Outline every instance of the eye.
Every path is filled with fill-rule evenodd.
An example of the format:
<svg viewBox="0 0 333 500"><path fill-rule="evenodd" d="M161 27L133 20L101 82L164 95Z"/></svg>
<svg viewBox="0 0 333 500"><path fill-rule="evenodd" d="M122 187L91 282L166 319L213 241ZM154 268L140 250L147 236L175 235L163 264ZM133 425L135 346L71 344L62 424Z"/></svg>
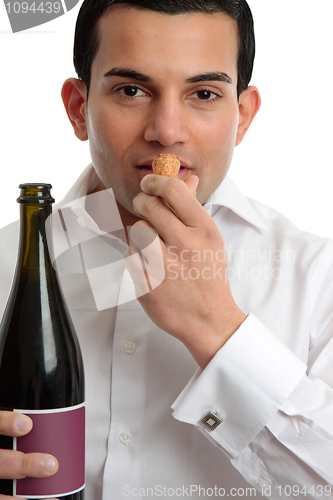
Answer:
<svg viewBox="0 0 333 500"><path fill-rule="evenodd" d="M144 91L137 87L133 85L126 85L122 87L117 89L116 92L128 98L138 97L145 96L146 94Z"/></svg>
<svg viewBox="0 0 333 500"><path fill-rule="evenodd" d="M192 99L197 99L201 101L212 102L213 102L223 97L222 96L216 92L211 91L213 90L207 89L200 89L188 97Z"/></svg>
<svg viewBox="0 0 333 500"><path fill-rule="evenodd" d="M216 94L208 90L201 90L197 92L196 93L199 99L204 100L211 100L212 97L216 98Z"/></svg>

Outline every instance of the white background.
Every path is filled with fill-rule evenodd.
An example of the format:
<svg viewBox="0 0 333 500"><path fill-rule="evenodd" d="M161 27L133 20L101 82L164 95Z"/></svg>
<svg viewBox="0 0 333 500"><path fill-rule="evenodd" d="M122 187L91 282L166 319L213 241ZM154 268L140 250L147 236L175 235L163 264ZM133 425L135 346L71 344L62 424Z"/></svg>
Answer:
<svg viewBox="0 0 333 500"><path fill-rule="evenodd" d="M254 14L257 44L257 55L252 83L259 88L262 98L262 107L244 141L236 150L230 175L245 194L270 205L286 215L304 230L327 237L333 238L333 157L332 152L333 112L332 91L333 71L332 58L333 38L331 26L333 15L333 0L248 0ZM18 184L22 182L49 182L54 186L52 191L56 201L60 200L90 160L88 142L82 143L75 138L63 107L60 95L61 84L67 77L75 76L72 60L73 37L76 18L81 2L67 14L49 23L20 33L12 34L6 13L4 3L0 1L0 43L1 65L0 92L1 99L0 116L1 163L0 228L18 218Z"/></svg>

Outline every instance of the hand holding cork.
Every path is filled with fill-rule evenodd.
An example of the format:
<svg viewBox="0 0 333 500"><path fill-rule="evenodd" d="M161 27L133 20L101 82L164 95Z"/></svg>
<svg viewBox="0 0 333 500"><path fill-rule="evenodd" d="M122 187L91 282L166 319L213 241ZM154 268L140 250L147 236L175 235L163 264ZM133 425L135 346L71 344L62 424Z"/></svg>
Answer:
<svg viewBox="0 0 333 500"><path fill-rule="evenodd" d="M164 176L173 177L177 177L180 167L180 162L177 157L173 154L165 153L167 154L159 154L153 161L152 166L154 174L158 174Z"/></svg>
<svg viewBox="0 0 333 500"><path fill-rule="evenodd" d="M217 257L226 254L223 239L215 222L202 205L207 194L207 187L203 186L202 202L197 195L197 188L199 177L195 172L202 172L202 167L185 151L180 153L183 169L174 154L161 154L152 161L153 173L158 175L145 175L140 182L141 191L133 200L134 211L142 218L131 229L132 240L141 250L147 274L143 273L141 260L136 264L128 260L128 268L133 280L137 277L136 290L140 291L139 302L146 313L159 328L182 342L203 370L206 366L247 317L234 302L228 282L225 278L227 274L227 262ZM154 248L151 242L142 244L142 228L155 230L158 236L154 240ZM204 256L208 250L213 259L183 259L184 254ZM215 312L207 315L207 310ZM222 299L224 306L220 308Z"/></svg>

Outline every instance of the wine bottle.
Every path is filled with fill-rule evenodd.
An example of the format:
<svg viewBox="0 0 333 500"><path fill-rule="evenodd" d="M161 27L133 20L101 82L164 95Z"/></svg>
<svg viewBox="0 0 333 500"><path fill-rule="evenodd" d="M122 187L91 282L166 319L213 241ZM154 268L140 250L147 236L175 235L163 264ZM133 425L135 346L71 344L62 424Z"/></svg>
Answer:
<svg viewBox="0 0 333 500"><path fill-rule="evenodd" d="M21 193L17 201L20 205L20 227L17 263L12 286L0 328L0 409L25 413L33 420L33 430L25 436L14 438L0 436L0 448L14 449L25 452L39 452L54 455L59 463L59 469L55 475L47 478L26 478L18 480L0 480L0 493L28 499L59 497L68 500L84 500L84 460L85 440L84 373L82 357L76 333L63 296L57 274L52 262L52 230L47 230L54 200L50 194L51 184L20 184Z"/></svg>

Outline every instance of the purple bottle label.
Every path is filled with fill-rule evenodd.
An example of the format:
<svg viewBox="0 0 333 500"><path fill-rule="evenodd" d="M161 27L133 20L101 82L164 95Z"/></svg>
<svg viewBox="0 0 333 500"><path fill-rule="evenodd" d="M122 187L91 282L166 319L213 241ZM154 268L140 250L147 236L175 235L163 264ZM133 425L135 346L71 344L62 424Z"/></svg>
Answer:
<svg viewBox="0 0 333 500"><path fill-rule="evenodd" d="M33 421L33 430L25 436L13 439L13 448L24 453L30 453L34 452L51 454L56 457L59 463L59 468L56 474L47 478L26 478L13 481L13 496L20 498L49 498L65 496L75 493L83 489L85 485L85 403L73 407L50 410L14 410L15 412L27 414Z"/></svg>

